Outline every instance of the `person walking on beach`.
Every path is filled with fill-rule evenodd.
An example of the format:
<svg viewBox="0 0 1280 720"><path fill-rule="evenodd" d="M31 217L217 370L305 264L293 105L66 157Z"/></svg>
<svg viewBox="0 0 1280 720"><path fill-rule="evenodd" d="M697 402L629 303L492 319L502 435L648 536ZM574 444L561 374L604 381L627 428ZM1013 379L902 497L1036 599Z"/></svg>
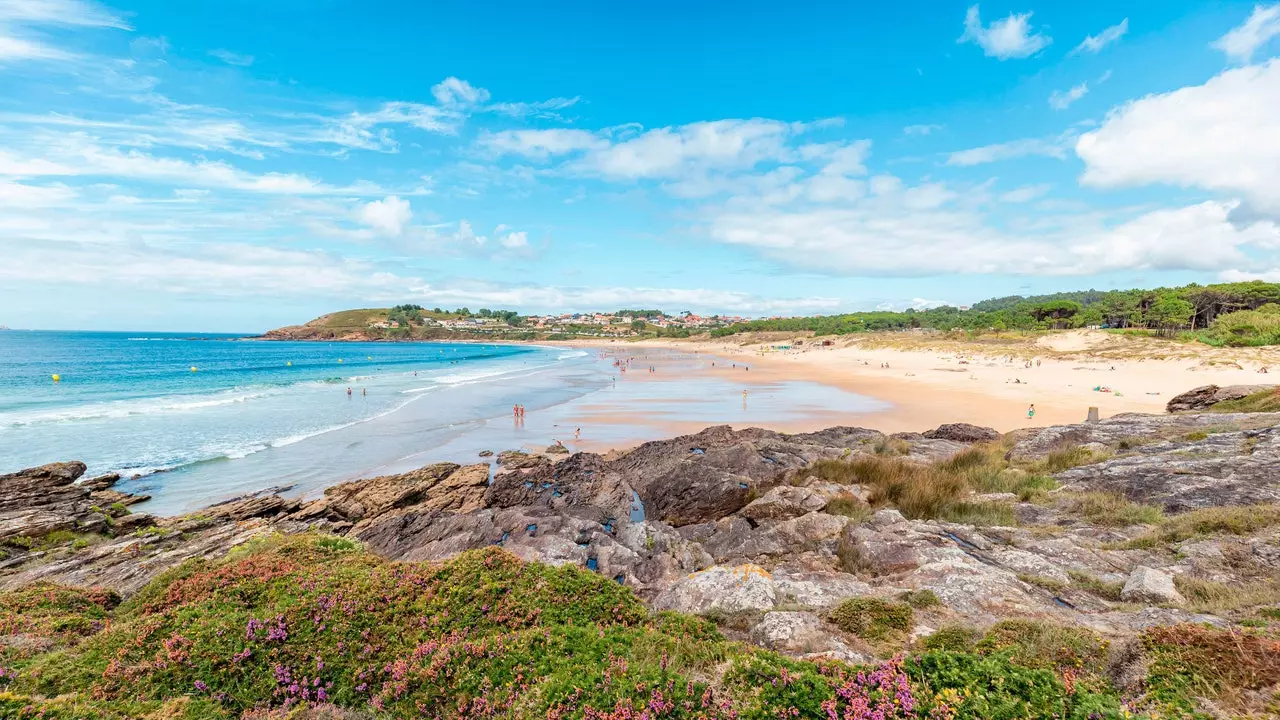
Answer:
<svg viewBox="0 0 1280 720"><path fill-rule="evenodd" d="M1027 416L1028 420L1033 420L1036 412L1034 404L1031 404L1027 411Z"/></svg>
<svg viewBox="0 0 1280 720"><path fill-rule="evenodd" d="M352 397L352 390L349 386L346 391L348 398Z"/></svg>
<svg viewBox="0 0 1280 720"><path fill-rule="evenodd" d="M575 429L574 435L575 441L580 440L581 428L579 427Z"/></svg>
<svg viewBox="0 0 1280 720"><path fill-rule="evenodd" d="M362 396L368 397L367 396L367 388L362 388Z"/></svg>

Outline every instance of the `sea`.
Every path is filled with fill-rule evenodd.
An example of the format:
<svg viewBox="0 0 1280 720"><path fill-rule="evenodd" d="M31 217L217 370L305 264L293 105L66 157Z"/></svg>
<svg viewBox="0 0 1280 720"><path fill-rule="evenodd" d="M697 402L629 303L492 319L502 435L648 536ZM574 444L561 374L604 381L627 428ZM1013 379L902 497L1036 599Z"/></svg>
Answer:
<svg viewBox="0 0 1280 720"><path fill-rule="evenodd" d="M573 430L593 408L643 408L634 427L601 422L587 431L596 442L651 439L662 432L660 424L639 431L640 421L759 422L817 410L875 410L877 401L801 381L753 390L749 407L735 378L710 375L694 384L625 382L610 356L597 350L517 344L264 341L244 336L179 333L22 331L0 331L0 474L55 461L79 460L88 464L87 476L120 473L119 490L152 496L136 508L164 516L186 512L223 500L273 488L300 495L316 495L325 487L350 478L405 471L436 461L477 462L480 451L543 447L558 440L573 446ZM525 421L513 422L512 405L526 407ZM705 357L690 361L710 367Z"/></svg>

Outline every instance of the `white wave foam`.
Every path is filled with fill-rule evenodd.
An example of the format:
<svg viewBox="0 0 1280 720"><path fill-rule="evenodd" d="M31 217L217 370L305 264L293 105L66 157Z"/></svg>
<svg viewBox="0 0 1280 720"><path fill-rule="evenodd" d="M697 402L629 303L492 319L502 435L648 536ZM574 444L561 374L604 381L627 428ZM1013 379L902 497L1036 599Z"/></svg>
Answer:
<svg viewBox="0 0 1280 720"><path fill-rule="evenodd" d="M587 356L589 354L585 351L577 350L575 351L561 354L557 356L557 360L564 360Z"/></svg>
<svg viewBox="0 0 1280 720"><path fill-rule="evenodd" d="M15 427L90 420L120 418L170 412L187 412L245 402L276 395L286 391L285 386L266 389L249 390L244 388L233 388L202 396L171 396L93 403L60 409L23 413L0 413L0 426Z"/></svg>

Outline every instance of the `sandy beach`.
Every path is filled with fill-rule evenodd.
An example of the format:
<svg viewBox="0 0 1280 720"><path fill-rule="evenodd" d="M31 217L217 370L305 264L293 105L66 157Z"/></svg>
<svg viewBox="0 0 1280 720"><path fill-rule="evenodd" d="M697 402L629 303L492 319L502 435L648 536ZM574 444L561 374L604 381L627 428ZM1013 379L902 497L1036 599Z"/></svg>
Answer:
<svg viewBox="0 0 1280 720"><path fill-rule="evenodd" d="M999 344L969 342L904 333L837 338L786 337L584 342L568 343L632 362L627 383L680 383L696 389L698 376L719 381L727 379L746 390L748 405L754 394L777 384L806 381L872 398L890 404L885 410L824 410L764 426L791 433L835 425L859 425L889 432L923 431L951 421L987 425L1005 433L1018 428L1080 422L1094 406L1103 418L1126 412L1162 413L1169 398L1200 385L1267 384L1273 374L1257 372L1262 367L1280 368L1280 352L1268 349L1222 349L1085 330ZM696 431L707 422L646 419L643 404L627 408L605 405L581 408L572 421L584 424L660 424L668 435ZM751 425L725 417L723 422L739 427ZM1029 406L1035 405L1035 417L1028 417ZM599 450L588 441L581 448Z"/></svg>

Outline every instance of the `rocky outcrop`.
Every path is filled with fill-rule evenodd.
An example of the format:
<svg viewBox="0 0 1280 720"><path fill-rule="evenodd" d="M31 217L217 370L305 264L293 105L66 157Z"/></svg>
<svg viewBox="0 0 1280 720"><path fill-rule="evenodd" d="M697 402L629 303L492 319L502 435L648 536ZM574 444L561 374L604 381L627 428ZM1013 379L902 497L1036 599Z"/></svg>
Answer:
<svg viewBox="0 0 1280 720"><path fill-rule="evenodd" d="M1117 492L1135 501L1162 505L1170 513L1217 506L1280 502L1280 428L1272 427L1256 430L1207 432L1203 430L1172 440L1165 440L1133 447L1106 461L1070 469L1055 476L1067 489ZM1201 426L1217 430L1224 427Z"/></svg>
<svg viewBox="0 0 1280 720"><path fill-rule="evenodd" d="M87 469L83 463L75 461L50 464L0 476L0 541L16 542L18 538L36 540L58 531L97 532L113 534L114 518L129 512L121 508L147 498L114 491L109 488L119 477L108 476L80 484L75 483ZM141 520L132 520L128 525L137 525Z"/></svg>
<svg viewBox="0 0 1280 720"><path fill-rule="evenodd" d="M1201 411L1206 410L1224 401L1240 399L1259 392L1277 389L1276 385L1237 385L1222 387L1215 385L1208 385L1196 388L1174 397L1166 405L1166 411L1172 413Z"/></svg>
<svg viewBox="0 0 1280 720"><path fill-rule="evenodd" d="M974 425L967 423L953 423L942 425L935 429L923 433L924 438L946 440L969 444L976 443L993 442L1000 439L1001 434L992 428Z"/></svg>
<svg viewBox="0 0 1280 720"><path fill-rule="evenodd" d="M966 498L973 503L1005 503L1023 526L985 527L906 517L896 509L868 507L871 488L827 482L803 471L815 461L890 451L913 463L944 457L990 438L980 427L948 426L926 434L893 435L846 427L796 435L721 427L644 445L617 457L583 452L560 458L501 451L495 465L438 463L404 474L361 479L331 487L318 499L304 501L272 492L248 496L180 518L94 512L94 495L113 491L109 479L75 484L84 466L68 463L0 477L0 540L63 529L98 532L101 538L82 548L42 548L23 540L12 541L0 566L0 588L38 581L106 585L128 594L159 573L191 558L212 557L267 533L321 530L355 539L383 557L407 561L441 561L464 551L498 545L525 559L584 567L632 588L655 608L731 617L742 638L795 655L859 658L871 650L823 620L831 609L850 597L894 598L927 590L940 601L922 632L948 621L987 624L1012 616L1051 618L1121 635L1152 624L1181 621L1222 623L1220 616L1188 614L1172 578L1181 574L1227 584L1280 572L1280 535L1274 527L1231 539L1197 537L1165 549L1124 549L1144 528L1102 528L1067 515L1051 501L1023 502L1009 492ZM1098 423L1033 429L1013 439L1010 457L1033 465L1072 443L1099 450L1095 462L1058 473L1059 493L1101 490L1161 504L1169 510L1280 500L1280 415L1121 415ZM1005 469L1010 487L1028 476L1023 470Z"/></svg>

